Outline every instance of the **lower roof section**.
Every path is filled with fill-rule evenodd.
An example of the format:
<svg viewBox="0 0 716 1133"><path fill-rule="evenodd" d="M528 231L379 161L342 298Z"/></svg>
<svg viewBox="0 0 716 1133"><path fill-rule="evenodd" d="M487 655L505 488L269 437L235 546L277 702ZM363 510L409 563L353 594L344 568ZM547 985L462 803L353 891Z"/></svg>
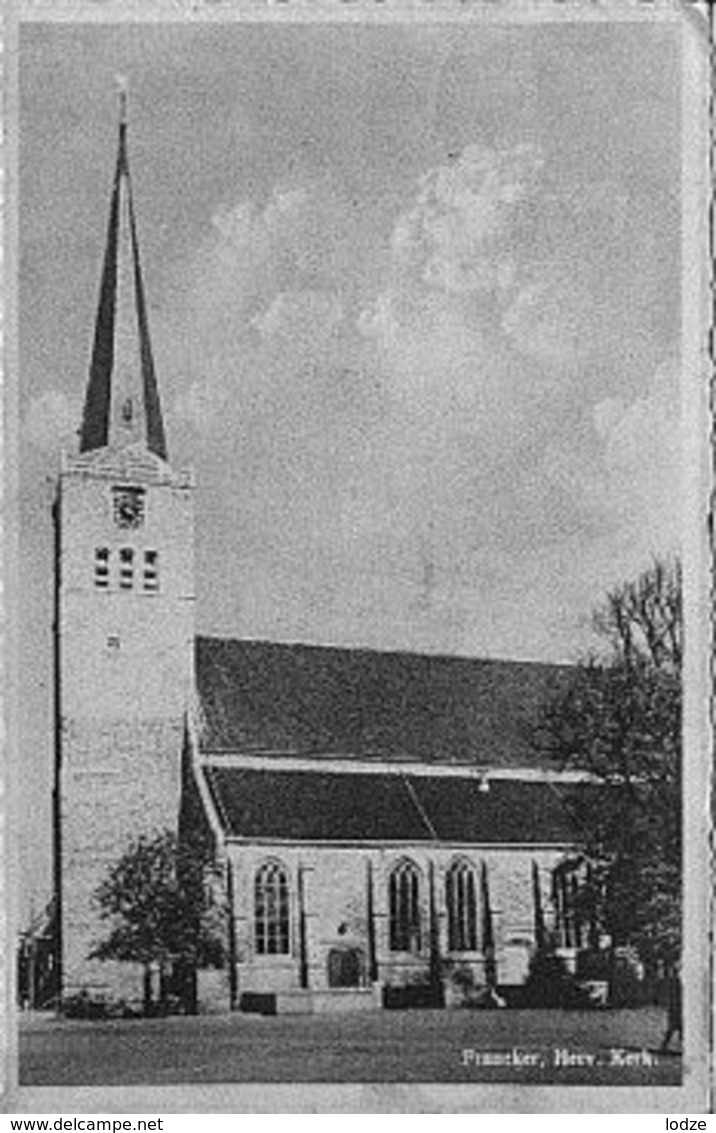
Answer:
<svg viewBox="0 0 716 1133"><path fill-rule="evenodd" d="M204 765L201 769L226 836L231 838L311 842L439 842L462 844L548 844L567 845L575 841L575 832L565 802L569 788L547 782L495 779L486 784L478 779L389 773L268 770Z"/></svg>

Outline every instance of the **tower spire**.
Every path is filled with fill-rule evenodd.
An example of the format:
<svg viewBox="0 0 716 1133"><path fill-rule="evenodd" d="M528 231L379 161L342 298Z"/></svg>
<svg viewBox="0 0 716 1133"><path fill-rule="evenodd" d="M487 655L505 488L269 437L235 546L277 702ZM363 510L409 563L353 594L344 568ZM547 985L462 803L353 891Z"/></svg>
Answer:
<svg viewBox="0 0 716 1133"><path fill-rule="evenodd" d="M119 80L119 128L118 147L91 363L80 438L80 453L109 446L119 448L132 444L143 445L162 459L167 459L166 443L152 355L138 244L127 148L127 89L125 80Z"/></svg>

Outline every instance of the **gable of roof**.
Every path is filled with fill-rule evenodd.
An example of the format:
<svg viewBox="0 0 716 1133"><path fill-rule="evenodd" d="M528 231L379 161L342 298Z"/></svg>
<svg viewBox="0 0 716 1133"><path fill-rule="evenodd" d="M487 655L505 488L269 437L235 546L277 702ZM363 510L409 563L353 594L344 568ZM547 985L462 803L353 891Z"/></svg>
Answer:
<svg viewBox="0 0 716 1133"><path fill-rule="evenodd" d="M227 838L306 842L359 842L406 843L570 845L576 837L566 804L568 790L551 783L507 779L491 781L487 792L477 778L376 772L273 771L206 765L200 771L205 777L219 818Z"/></svg>
<svg viewBox="0 0 716 1133"><path fill-rule="evenodd" d="M528 740L540 706L570 671L565 666L332 647L199 637L196 642L197 685L205 723L200 745L204 752L357 757L365 759L506 767L535 767L540 764Z"/></svg>

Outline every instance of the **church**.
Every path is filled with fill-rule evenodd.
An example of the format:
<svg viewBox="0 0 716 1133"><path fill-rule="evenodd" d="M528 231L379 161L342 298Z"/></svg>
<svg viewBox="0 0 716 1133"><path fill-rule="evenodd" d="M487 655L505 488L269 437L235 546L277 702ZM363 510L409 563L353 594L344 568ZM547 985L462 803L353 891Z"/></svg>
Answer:
<svg viewBox="0 0 716 1133"><path fill-rule="evenodd" d="M54 795L55 894L62 996L88 995L132 1002L142 998L140 966L89 958L106 929L93 896L107 872L135 838L195 822L207 831L226 916L226 961L223 968L199 973L199 1009L292 1012L371 1010L417 1001L427 988L449 1007L490 989L497 995L524 984L531 956L546 931L573 957L588 930L575 916L565 864L575 837L563 802L567 777L542 766L529 743L539 708L566 670L541 664L196 636L193 543L194 476L170 463L152 347L128 157L126 113L123 105L93 346L77 453L63 454L55 506L55 623L56 773Z"/></svg>

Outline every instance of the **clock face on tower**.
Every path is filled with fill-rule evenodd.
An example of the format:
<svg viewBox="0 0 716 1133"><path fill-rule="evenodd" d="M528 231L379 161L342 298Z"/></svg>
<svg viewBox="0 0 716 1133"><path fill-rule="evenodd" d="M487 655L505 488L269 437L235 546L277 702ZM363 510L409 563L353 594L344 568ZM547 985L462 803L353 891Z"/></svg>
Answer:
<svg viewBox="0 0 716 1133"><path fill-rule="evenodd" d="M114 520L117 526L122 529L136 529L142 525L144 518L144 490L139 488L123 487L113 489L113 508Z"/></svg>

